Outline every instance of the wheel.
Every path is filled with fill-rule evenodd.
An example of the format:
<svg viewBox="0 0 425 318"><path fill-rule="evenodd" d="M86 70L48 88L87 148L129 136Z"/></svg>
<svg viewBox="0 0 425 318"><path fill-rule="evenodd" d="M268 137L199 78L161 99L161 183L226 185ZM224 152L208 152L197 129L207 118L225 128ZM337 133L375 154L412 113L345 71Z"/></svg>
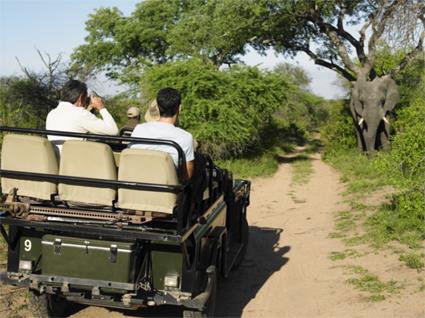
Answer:
<svg viewBox="0 0 425 318"><path fill-rule="evenodd" d="M68 303L65 299L55 295L45 294L47 293L41 294L33 290L29 290L29 308L33 313L35 317L39 318L60 317L64 317L66 312Z"/></svg>
<svg viewBox="0 0 425 318"><path fill-rule="evenodd" d="M241 230L241 234L242 238L241 237L241 242L243 245L242 249L238 255L235 261L233 268L236 269L240 266L245 256L247 249L249 238L249 227L248 222L245 214L245 216L242 222Z"/></svg>
<svg viewBox="0 0 425 318"><path fill-rule="evenodd" d="M213 277L211 292L210 296L203 311L191 310L184 310L183 313L183 317L186 318L207 318L214 317L216 304L217 284L217 276L218 274L217 271Z"/></svg>

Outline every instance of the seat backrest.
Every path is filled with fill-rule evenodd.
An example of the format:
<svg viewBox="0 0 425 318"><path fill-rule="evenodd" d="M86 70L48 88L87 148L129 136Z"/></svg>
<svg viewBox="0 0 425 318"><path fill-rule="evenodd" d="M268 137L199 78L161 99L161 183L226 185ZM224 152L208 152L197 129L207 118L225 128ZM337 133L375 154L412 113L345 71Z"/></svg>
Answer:
<svg viewBox="0 0 425 318"><path fill-rule="evenodd" d="M62 150L60 164L59 174L66 176L73 176L89 178L113 180L117 180L117 171L112 151L109 145L95 142L76 140L69 140L64 143ZM113 188L108 188L92 186L83 186L61 183L59 183L59 195L62 200L91 204L111 206L116 198L116 190Z"/></svg>
<svg viewBox="0 0 425 318"><path fill-rule="evenodd" d="M1 158L1 170L12 170L22 172L29 172L51 174L58 174L58 161L52 144L45 138L39 136L35 136L14 134L7 134L4 138L2 147ZM18 188L17 194L21 196L26 196L37 199L50 200L52 195L57 194L57 186L54 182L22 180L11 178L1 178L2 193L9 193L12 188Z"/></svg>
<svg viewBox="0 0 425 318"><path fill-rule="evenodd" d="M118 180L123 181L128 181L168 185L177 185L179 184L175 166L171 157L168 153L159 151L140 149L130 149L128 148L122 151L120 158L120 163L118 176ZM176 201L177 195L173 193L137 190L132 190L123 188L119 188L118 193L118 205L120 208L127 209L168 213L172 213L176 205Z"/></svg>

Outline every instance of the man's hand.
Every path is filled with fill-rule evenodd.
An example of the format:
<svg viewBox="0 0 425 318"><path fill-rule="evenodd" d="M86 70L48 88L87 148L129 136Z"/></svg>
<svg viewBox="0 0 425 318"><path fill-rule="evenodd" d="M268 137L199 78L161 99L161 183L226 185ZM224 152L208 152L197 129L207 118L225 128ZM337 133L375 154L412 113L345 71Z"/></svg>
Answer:
<svg viewBox="0 0 425 318"><path fill-rule="evenodd" d="M101 98L102 97L96 96L91 96L90 101L91 102L89 106L98 110L105 108L105 107Z"/></svg>

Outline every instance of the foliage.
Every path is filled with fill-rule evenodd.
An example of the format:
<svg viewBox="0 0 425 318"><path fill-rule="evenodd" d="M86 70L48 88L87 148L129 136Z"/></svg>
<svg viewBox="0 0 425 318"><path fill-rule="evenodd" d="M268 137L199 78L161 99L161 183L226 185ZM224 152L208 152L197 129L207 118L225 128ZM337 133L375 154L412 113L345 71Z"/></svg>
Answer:
<svg viewBox="0 0 425 318"><path fill-rule="evenodd" d="M302 185L308 183L313 172L313 168L311 160L305 155L301 155L297 157L294 158L296 159L292 165L292 174L291 185L293 186L297 186Z"/></svg>
<svg viewBox="0 0 425 318"><path fill-rule="evenodd" d="M170 45L166 36L173 28L181 10L182 1L174 0L167 1L152 0L139 3L131 16L126 17L116 8L100 8L90 15L89 19L86 23L86 28L88 35L85 39L86 43L78 47L72 56L74 73L87 73L105 71L107 76L114 78L124 74L127 82L138 82L139 73L143 65L150 65L154 63L163 63L173 58L166 53Z"/></svg>
<svg viewBox="0 0 425 318"><path fill-rule="evenodd" d="M410 245L415 245L417 240L425 240L425 127L423 123L425 122L425 77L424 75L414 95L416 96L410 106L399 111L398 115L398 119L395 125L397 133L393 140L391 153L381 156L378 167L383 171L391 171L392 173L386 175L387 180L397 188L398 193L394 195L392 205L386 210L381 211L376 217L379 220L386 216L385 226L391 238L398 239Z"/></svg>
<svg viewBox="0 0 425 318"><path fill-rule="evenodd" d="M267 141L268 128L274 123L273 115L276 110L284 106L288 96L287 90L291 88L287 79L271 72L261 71L257 68L238 66L223 71L219 71L211 65L206 64L199 60L194 59L190 60L159 65L146 71L142 85L143 95L153 98L158 90L163 87L169 86L177 88L183 96L180 126L191 131L200 144L202 149L216 158L223 158L233 155L238 155L263 146Z"/></svg>
<svg viewBox="0 0 425 318"><path fill-rule="evenodd" d="M327 120L320 130L322 141L325 147L325 156L341 151L345 151L356 147L356 143L355 134L352 117L349 110L348 101L334 101L330 103L329 112L329 116Z"/></svg>
<svg viewBox="0 0 425 318"><path fill-rule="evenodd" d="M348 188L350 192L356 192L361 199L379 186L390 185L396 190L392 196L390 204L385 205L369 218L366 226L371 239L380 245L391 240L397 240L411 247L418 247L425 238L425 125L425 76L417 84L417 89L410 94L415 97L410 101L409 106L398 110L394 128L396 134L393 139L391 152L382 153L369 160L364 156L347 150L342 140L335 142L326 143L326 158L343 172L343 180L348 182ZM330 136L339 139L334 131ZM324 130L330 132L330 128L325 126ZM341 119L335 125L341 125ZM331 110L330 118L334 118Z"/></svg>
<svg viewBox="0 0 425 318"><path fill-rule="evenodd" d="M222 0L220 1L192 1L190 6L188 6L175 27L171 30L169 38L171 44L170 51L181 57L196 57L213 64L218 67L224 64L230 65L239 62L238 56L245 54L249 39L254 35L257 30L257 17L267 9L257 5L255 1Z"/></svg>
<svg viewBox="0 0 425 318"><path fill-rule="evenodd" d="M270 176L274 174L278 168L278 160L276 160L277 155L276 151L270 150L260 154L252 155L243 157L217 161L216 164L222 168L227 169L232 172L235 177L240 178L251 178L261 176Z"/></svg>
<svg viewBox="0 0 425 318"><path fill-rule="evenodd" d="M308 85L311 83L311 78L302 67L289 63L278 63L274 68L274 72L284 74L282 75L289 76L293 83L303 89L307 90Z"/></svg>
<svg viewBox="0 0 425 318"><path fill-rule="evenodd" d="M412 252L410 253L402 254L400 257L400 261L401 261L405 262L407 266L411 268L416 269L419 271L425 267L425 263L424 263L423 259L425 256L425 254L417 254Z"/></svg>
<svg viewBox="0 0 425 318"><path fill-rule="evenodd" d="M383 37L391 24L400 23L397 35L401 40L407 38L415 45L409 50L409 57L393 67L392 71L404 66L406 61L419 53L422 45L420 38L412 37L412 33L420 34L425 31L421 28L421 23L425 6L423 2L416 0L388 1L376 0L371 1L367 0L306 0L294 1L278 0L268 1L264 0L259 6L268 6L257 36L253 39L254 46L261 51L271 47L279 52L292 55L298 52L304 52L314 60L316 64L332 69L350 81L354 81L360 78L367 78L375 72L375 54L378 47L379 39ZM346 25L357 26L360 36L352 36ZM352 57L355 53L358 63L354 63ZM370 33L367 37L366 32Z"/></svg>
<svg viewBox="0 0 425 318"><path fill-rule="evenodd" d="M26 127L33 127L42 128L44 125L44 120L48 112L52 107L51 101L49 98L50 93L45 88L30 80L24 78L14 77L4 78L0 78L0 125Z"/></svg>
<svg viewBox="0 0 425 318"><path fill-rule="evenodd" d="M86 23L86 28L88 35L85 39L86 43L78 47L72 56L73 68L76 73L85 73L105 71L108 77L117 78L132 85L138 82L141 73L145 67L177 60L185 60L189 58L198 58L208 63L212 63L217 68L224 64L232 64L238 62L238 56L245 53L248 41L256 29L255 19L261 10L254 1L224 0L219 1L147 0L139 3L133 13L129 16L125 16L116 8L102 8L95 11Z"/></svg>
<svg viewBox="0 0 425 318"><path fill-rule="evenodd" d="M124 126L127 120L127 111L129 107L133 106L137 107L141 110L140 101L132 97L125 93L122 93L115 96L105 98L104 102L109 112L115 120L118 127Z"/></svg>
<svg viewBox="0 0 425 318"><path fill-rule="evenodd" d="M400 90L400 101L397 107L400 108L408 106L410 101L416 97L411 95L418 90L418 86L421 82L421 77L424 73L425 65L425 54L421 54L411 61L395 78ZM399 65L406 56L406 49L392 49L389 45L382 41L377 48L375 60L375 70L378 76L382 76L388 74Z"/></svg>

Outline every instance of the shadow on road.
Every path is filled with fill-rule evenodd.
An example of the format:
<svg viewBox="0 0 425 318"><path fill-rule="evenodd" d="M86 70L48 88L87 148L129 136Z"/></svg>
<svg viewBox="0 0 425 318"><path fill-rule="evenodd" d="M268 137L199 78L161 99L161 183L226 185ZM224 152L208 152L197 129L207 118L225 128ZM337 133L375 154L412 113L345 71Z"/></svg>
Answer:
<svg viewBox="0 0 425 318"><path fill-rule="evenodd" d="M219 282L217 293L216 314L217 317L240 317L244 308L256 295L272 274L280 270L290 259L284 256L290 251L290 246L279 247L279 242L281 234L283 230L279 228L262 228L251 225L249 234L250 239L246 256L239 268L232 271L227 279L222 278ZM154 308L144 308L136 311L115 309L107 309L123 317L174 317L182 315L181 310L174 307L162 306ZM87 306L76 305L69 314L76 314Z"/></svg>
<svg viewBox="0 0 425 318"><path fill-rule="evenodd" d="M250 240L246 256L244 261L238 269L231 272L228 279L220 281L218 287L218 296L216 312L216 317L240 317L244 308L256 295L272 274L280 270L290 259L284 256L291 250L289 246L278 247L281 234L284 230L277 228L263 228L252 226L250 229Z"/></svg>

